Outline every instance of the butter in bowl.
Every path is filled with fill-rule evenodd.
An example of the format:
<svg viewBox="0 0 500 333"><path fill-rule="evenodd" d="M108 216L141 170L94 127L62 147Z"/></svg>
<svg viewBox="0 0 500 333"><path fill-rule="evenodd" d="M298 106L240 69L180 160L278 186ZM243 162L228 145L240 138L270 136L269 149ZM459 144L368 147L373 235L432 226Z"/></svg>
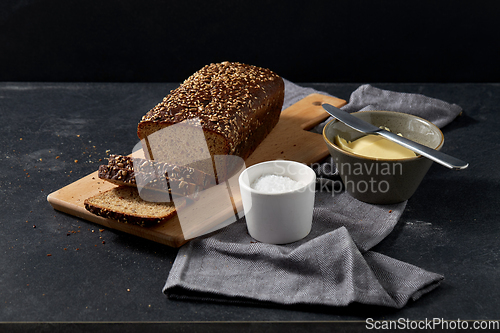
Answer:
<svg viewBox="0 0 500 333"><path fill-rule="evenodd" d="M332 157L342 180L346 191L355 198L361 201L374 204L389 204L401 202L408 199L414 194L431 165L433 161L385 139L376 136L368 135L353 129L335 119L327 124L323 130L323 138ZM386 111L362 111L351 114L367 122L390 131L411 140L436 150L440 150L444 143L444 136L440 129L430 122L422 118L405 113Z"/></svg>
<svg viewBox="0 0 500 333"><path fill-rule="evenodd" d="M351 142L348 141L338 135L336 136L334 141L337 146L345 150L365 157L389 159L401 159L414 157L418 155L409 149L378 135L368 134L357 139ZM384 129L390 131L390 129L386 128ZM402 136L400 133L397 134Z"/></svg>

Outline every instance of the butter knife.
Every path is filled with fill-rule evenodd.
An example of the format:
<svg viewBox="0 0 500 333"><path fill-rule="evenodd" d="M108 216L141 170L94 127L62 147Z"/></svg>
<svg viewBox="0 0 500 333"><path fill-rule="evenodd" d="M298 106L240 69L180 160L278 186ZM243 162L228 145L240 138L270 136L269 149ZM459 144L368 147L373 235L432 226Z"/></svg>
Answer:
<svg viewBox="0 0 500 333"><path fill-rule="evenodd" d="M439 151L420 144L406 138L402 137L364 121L344 111L329 104L324 103L322 106L332 116L348 126L358 131L368 134L380 135L387 139L411 150L414 152L432 160L451 169L460 170L468 167L468 163L456 158L443 153Z"/></svg>

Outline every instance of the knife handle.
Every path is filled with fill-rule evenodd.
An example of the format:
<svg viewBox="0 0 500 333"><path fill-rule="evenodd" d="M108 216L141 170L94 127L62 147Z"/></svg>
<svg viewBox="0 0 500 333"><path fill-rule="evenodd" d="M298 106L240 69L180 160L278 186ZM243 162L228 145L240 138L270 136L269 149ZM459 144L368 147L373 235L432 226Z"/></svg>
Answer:
<svg viewBox="0 0 500 333"><path fill-rule="evenodd" d="M415 152L451 169L459 170L464 169L468 167L468 163L456 158L429 147L420 144L400 136L388 131L380 129L376 133L407 148Z"/></svg>

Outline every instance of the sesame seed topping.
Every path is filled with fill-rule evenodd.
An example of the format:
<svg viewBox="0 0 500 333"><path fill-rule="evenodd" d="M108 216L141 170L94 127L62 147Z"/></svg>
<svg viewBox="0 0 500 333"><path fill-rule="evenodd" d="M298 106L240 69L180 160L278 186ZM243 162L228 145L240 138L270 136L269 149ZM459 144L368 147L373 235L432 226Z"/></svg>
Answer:
<svg viewBox="0 0 500 333"><path fill-rule="evenodd" d="M268 69L240 63L226 61L221 63L214 63L207 65L186 79L180 86L173 90L166 96L142 118L142 122L176 123L196 117L203 128L221 133L230 140L231 149L234 149L235 142L240 142L248 135L247 130L251 128L250 124L256 113L261 107L260 100L264 100L268 92L271 93L276 85L275 81L280 77Z"/></svg>

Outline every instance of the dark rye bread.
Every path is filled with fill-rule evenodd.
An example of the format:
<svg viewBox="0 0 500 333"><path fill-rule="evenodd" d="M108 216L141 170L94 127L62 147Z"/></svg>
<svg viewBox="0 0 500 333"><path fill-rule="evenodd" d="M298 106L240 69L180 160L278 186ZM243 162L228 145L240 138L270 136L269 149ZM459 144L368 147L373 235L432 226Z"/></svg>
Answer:
<svg viewBox="0 0 500 333"><path fill-rule="evenodd" d="M188 167L171 165L171 164L152 161L140 158L133 158L129 156L117 155L109 155L108 164L99 166L98 175L99 178L118 185L137 187L137 182L148 189L163 191L167 191L177 196L187 196L193 198L201 191L215 184L215 178L201 171Z"/></svg>
<svg viewBox="0 0 500 333"><path fill-rule="evenodd" d="M112 189L86 199L84 203L85 208L90 212L96 215L126 223L134 224L145 227L153 226L166 221L176 215L176 208L173 202L164 202L160 203L144 201L140 197L136 188L127 186L119 186Z"/></svg>
<svg viewBox="0 0 500 333"><path fill-rule="evenodd" d="M149 154L149 158L178 165L191 165L208 173L213 167L206 157L217 155L236 155L245 160L266 137L278 122L284 98L284 83L281 77L268 69L240 63L224 62L205 66L188 78L145 115L139 123L137 133L143 144L144 151ZM158 138L157 131L180 123L172 133ZM200 127L203 131L204 139L199 136ZM199 162L200 156L204 156L204 160Z"/></svg>

